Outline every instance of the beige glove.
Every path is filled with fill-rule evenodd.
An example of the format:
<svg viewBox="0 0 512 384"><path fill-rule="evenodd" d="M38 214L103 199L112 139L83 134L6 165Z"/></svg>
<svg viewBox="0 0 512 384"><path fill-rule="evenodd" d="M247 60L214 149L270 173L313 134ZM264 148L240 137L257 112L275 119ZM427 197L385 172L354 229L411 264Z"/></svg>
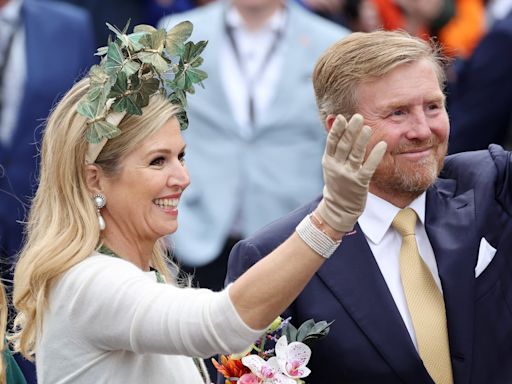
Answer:
<svg viewBox="0 0 512 384"><path fill-rule="evenodd" d="M365 162L364 158L367 144L371 135L371 129L364 125L363 117L356 113L350 120L348 124L342 115L338 115L328 135L325 152L322 161L325 186L323 192L323 198L317 207L316 211L329 226L340 232L348 232L352 230L356 222L363 211L366 201L370 179L381 160L387 148L387 144L381 140L373 149Z"/></svg>

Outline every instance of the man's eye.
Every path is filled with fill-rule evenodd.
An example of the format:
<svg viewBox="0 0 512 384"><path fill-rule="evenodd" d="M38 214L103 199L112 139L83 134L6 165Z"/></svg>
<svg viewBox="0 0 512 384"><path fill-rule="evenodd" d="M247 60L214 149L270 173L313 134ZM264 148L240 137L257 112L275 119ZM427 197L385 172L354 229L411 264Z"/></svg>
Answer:
<svg viewBox="0 0 512 384"><path fill-rule="evenodd" d="M395 110L392 112L392 116L401 116L405 114L406 113L402 110Z"/></svg>
<svg viewBox="0 0 512 384"><path fill-rule="evenodd" d="M150 162L150 165L153 166L159 166L163 165L165 161L164 157L160 156Z"/></svg>

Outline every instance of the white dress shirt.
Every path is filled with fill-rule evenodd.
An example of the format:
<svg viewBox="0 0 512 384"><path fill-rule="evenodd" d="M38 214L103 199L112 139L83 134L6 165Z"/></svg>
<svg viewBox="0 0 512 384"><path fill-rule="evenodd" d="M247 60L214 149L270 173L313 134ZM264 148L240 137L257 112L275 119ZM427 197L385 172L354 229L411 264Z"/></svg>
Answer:
<svg viewBox="0 0 512 384"><path fill-rule="evenodd" d="M393 220L401 209L369 192L365 210L358 221L383 276L417 350L417 345L415 333L401 281L399 260L402 237L391 225ZM418 215L415 231L418 248L420 255L432 273L435 281L441 291L442 289L434 253L425 229L425 211L426 193L423 193L409 205Z"/></svg>
<svg viewBox="0 0 512 384"><path fill-rule="evenodd" d="M14 38L6 66L3 81L3 85L0 91L3 97L3 103L0 124L0 144L10 145L17 122L23 96L24 86L26 78L25 32L23 23L19 22L22 0L12 0L0 9L0 47L2 55L0 62L6 58L3 55L7 41L11 33L15 32Z"/></svg>
<svg viewBox="0 0 512 384"><path fill-rule="evenodd" d="M286 12L281 9L277 10L263 26L257 30L250 30L245 26L243 18L235 8L230 8L226 14L226 24L231 28L241 62L239 63L227 33L221 46L221 56L223 61L220 67L222 80L231 109L240 129L240 133L245 137L250 137L253 132L250 121L249 104L249 96L252 91L256 120L263 115L270 104L281 73L283 60L283 44L279 44L283 39L282 34L274 51L268 58L268 53L274 44L278 31L284 31L286 20Z"/></svg>

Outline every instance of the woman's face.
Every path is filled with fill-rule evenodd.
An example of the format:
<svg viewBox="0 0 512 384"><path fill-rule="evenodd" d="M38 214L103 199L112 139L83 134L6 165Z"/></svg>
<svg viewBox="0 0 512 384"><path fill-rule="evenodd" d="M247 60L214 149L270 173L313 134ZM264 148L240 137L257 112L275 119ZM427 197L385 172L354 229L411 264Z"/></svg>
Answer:
<svg viewBox="0 0 512 384"><path fill-rule="evenodd" d="M160 129L150 136L139 146L135 150L128 154L120 164L120 173L113 178L103 178L101 188L107 200L107 204L101 211L106 223L108 233L115 231L122 231L117 233L131 242L135 240L142 242L153 242L165 235L172 233L177 230L178 206L182 192L189 184L189 176L184 164L185 144L180 131L180 127L176 118L171 118Z"/></svg>

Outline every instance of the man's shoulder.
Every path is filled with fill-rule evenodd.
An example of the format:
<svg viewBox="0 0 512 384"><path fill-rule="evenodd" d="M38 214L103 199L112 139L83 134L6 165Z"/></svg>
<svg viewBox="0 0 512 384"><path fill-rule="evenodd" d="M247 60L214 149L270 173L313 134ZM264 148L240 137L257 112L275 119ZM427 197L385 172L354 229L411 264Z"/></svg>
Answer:
<svg viewBox="0 0 512 384"><path fill-rule="evenodd" d="M495 178L497 175L507 171L510 160L510 152L505 150L500 145L491 144L488 149L475 151L463 152L451 155L447 157L441 174L442 178L458 179L463 178L480 178L484 180L491 178Z"/></svg>
<svg viewBox="0 0 512 384"><path fill-rule="evenodd" d="M292 234L296 227L304 217L314 210L314 209L318 204L320 197L299 207L287 214L266 225L244 240L242 242L258 248L260 252L264 255L269 253L288 238Z"/></svg>

